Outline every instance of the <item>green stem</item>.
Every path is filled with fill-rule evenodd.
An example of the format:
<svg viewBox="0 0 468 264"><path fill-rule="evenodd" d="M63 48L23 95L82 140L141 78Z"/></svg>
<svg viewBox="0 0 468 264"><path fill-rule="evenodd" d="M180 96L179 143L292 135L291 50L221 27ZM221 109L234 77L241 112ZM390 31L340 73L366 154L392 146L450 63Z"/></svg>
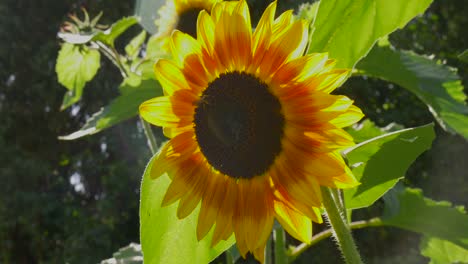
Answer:
<svg viewBox="0 0 468 264"><path fill-rule="evenodd" d="M288 255L292 261L308 249L321 241L329 237L333 234L333 229L327 229L313 236L309 244L303 243L296 247L290 248ZM373 227L382 226L383 224L380 218L376 217L368 220L357 221L349 223L349 228L354 229L360 229L368 227Z"/></svg>
<svg viewBox="0 0 468 264"><path fill-rule="evenodd" d="M288 262L288 257L286 253L285 240L285 233L283 228L281 227L277 227L279 228L274 229L274 237L275 239L274 243L275 249L275 264L287 264Z"/></svg>
<svg viewBox="0 0 468 264"><path fill-rule="evenodd" d="M145 134L148 140L148 144L152 154L155 154L158 148L157 141L151 129L151 128L150 124L140 117Z"/></svg>
<svg viewBox="0 0 468 264"><path fill-rule="evenodd" d="M338 246L342 253L345 259L346 263L351 264L363 264L354 241L352 237L350 229L346 221L340 213L338 204L339 202L334 199L332 192L328 187L322 187L323 204L326 210L329 222L333 230L333 234L337 242Z"/></svg>
<svg viewBox="0 0 468 264"><path fill-rule="evenodd" d="M266 246L265 259L265 263L268 264L273 264L273 258L272 253L273 255L272 248L272 236L271 234L267 242Z"/></svg>
<svg viewBox="0 0 468 264"><path fill-rule="evenodd" d="M128 75L119 57L120 56L116 50L110 48L102 42L100 41L93 41L93 45L94 43L104 55L118 68L123 78L127 78L129 76Z"/></svg>

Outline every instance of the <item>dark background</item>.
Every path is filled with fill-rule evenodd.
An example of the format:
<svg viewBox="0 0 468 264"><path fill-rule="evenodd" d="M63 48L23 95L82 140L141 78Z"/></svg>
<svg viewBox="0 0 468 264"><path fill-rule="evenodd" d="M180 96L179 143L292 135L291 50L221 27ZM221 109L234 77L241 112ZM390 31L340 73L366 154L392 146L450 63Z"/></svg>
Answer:
<svg viewBox="0 0 468 264"><path fill-rule="evenodd" d="M59 111L65 88L58 84L55 72L55 62L60 43L55 35L69 12L80 12L80 7L86 7L93 16L104 10L102 23L109 24L124 16L133 14L134 1L1 0L0 8L0 263L95 263L110 257L118 248L139 240L138 207L140 178L150 155L137 118L133 119L95 135L72 141L59 141L57 137L75 131L94 113L116 96L121 78L116 68L104 58L96 78L86 86L82 100L76 106L64 111ZM436 0L424 15L412 21L406 28L391 35L390 40L397 48L413 50L420 54L431 54L457 68L465 86L468 82L468 64L459 61L456 56L468 47L468 6L465 0ZM426 196L439 200L449 200L458 205L468 205L468 164L462 160L468 158L468 143L459 136L449 135L437 127L438 136L431 150L422 155L409 170L405 181L407 185L422 188ZM350 95L369 117L381 127L395 121L408 127L434 121L427 107L406 90L381 81L353 78L337 91ZM355 231L360 250L368 263L428 263L427 259L419 255L419 235L392 228L376 228ZM301 256L295 263L343 263L331 240L322 242ZM382 204L378 203L370 209L355 213L357 218L378 216ZM250 1L254 21L270 1ZM300 1L280 1L281 8L295 8ZM120 49L130 35L121 37Z"/></svg>

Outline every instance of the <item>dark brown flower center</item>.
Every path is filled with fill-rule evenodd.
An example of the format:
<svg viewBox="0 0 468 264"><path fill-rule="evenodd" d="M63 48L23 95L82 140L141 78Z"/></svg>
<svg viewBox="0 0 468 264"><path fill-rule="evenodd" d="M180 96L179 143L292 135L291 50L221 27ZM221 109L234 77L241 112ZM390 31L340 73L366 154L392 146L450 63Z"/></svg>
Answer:
<svg viewBox="0 0 468 264"><path fill-rule="evenodd" d="M178 20L176 28L177 29L184 33L186 33L190 35L195 38L196 38L197 32L197 22L198 14L204 9L200 8L193 8L187 10L180 14Z"/></svg>
<svg viewBox="0 0 468 264"><path fill-rule="evenodd" d="M273 163L276 157L281 151L281 141L284 131L284 119L279 101L269 90L267 85L253 75L241 72L229 72L221 75L207 86L201 97L195 109L195 132L200 149L211 165L219 171L233 178L250 178L265 173Z"/></svg>

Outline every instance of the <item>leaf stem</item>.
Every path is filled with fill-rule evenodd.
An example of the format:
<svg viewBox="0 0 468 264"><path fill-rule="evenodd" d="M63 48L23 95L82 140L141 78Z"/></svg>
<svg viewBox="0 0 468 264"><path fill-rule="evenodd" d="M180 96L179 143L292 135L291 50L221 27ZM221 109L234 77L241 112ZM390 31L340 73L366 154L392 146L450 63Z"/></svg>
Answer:
<svg viewBox="0 0 468 264"><path fill-rule="evenodd" d="M96 45L103 54L118 68L123 78L127 78L129 76L128 75L121 61L120 60L119 55L115 48L111 48L104 44L103 42L99 41L92 41L92 43Z"/></svg>
<svg viewBox="0 0 468 264"><path fill-rule="evenodd" d="M333 229L327 229L313 236L310 244L303 243L295 247L290 248L288 255L290 258L290 260L294 260L296 258L308 249L321 241L331 236L333 232ZM368 227L376 227L384 225L379 217L375 217L368 220L364 220L352 222L348 225L350 229L360 229Z"/></svg>
<svg viewBox="0 0 468 264"><path fill-rule="evenodd" d="M148 141L148 145L152 153L153 154L155 154L157 152L158 146L157 141L151 129L150 123L146 122L140 115L140 119L146 136Z"/></svg>
<svg viewBox="0 0 468 264"><path fill-rule="evenodd" d="M360 256L355 243L352 237L350 229L346 221L340 213L339 206L339 201L336 200L330 188L322 187L323 203L327 213L327 217L330 224L332 228L332 233L336 240L339 248L340 249L347 264L363 264L362 260Z"/></svg>
<svg viewBox="0 0 468 264"><path fill-rule="evenodd" d="M275 253L275 264L287 264L288 262L288 257L286 253L285 241L286 239L284 230L282 226L280 226L274 229L274 235L275 241L274 239Z"/></svg>

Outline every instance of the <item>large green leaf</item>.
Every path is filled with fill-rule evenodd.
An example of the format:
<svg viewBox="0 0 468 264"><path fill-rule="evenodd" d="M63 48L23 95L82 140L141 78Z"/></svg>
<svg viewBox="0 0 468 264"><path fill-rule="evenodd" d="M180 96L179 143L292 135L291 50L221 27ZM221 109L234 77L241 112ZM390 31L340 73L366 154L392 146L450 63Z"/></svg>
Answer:
<svg viewBox="0 0 468 264"><path fill-rule="evenodd" d="M139 19L138 18L134 16L129 16L131 17L126 17L121 19L116 22L108 29L102 32L100 32L94 36L93 40L99 40L112 47L114 47L114 43L116 38L118 37L130 27L137 23Z"/></svg>
<svg viewBox="0 0 468 264"><path fill-rule="evenodd" d="M167 2L164 0L136 0L135 14L140 17L140 23L146 30L152 34L157 33L157 28L155 22L159 17L158 10Z"/></svg>
<svg viewBox="0 0 468 264"><path fill-rule="evenodd" d="M411 52L395 50L386 43L382 45L376 45L365 59L364 59L356 66L366 74L387 80L395 83L410 91L420 98L427 106L438 122L443 128L451 132L456 132L468 139L468 108L465 103L466 96L463 92L463 87L459 78L453 69L449 67L436 62L426 57L415 54Z"/></svg>
<svg viewBox="0 0 468 264"><path fill-rule="evenodd" d="M413 18L417 15L423 13L433 0L321 0L314 24L314 32L311 38L309 52L329 52L330 57L338 60L338 67L352 68L361 58L365 56L378 39L387 35L395 30L404 26Z"/></svg>
<svg viewBox="0 0 468 264"><path fill-rule="evenodd" d="M421 153L430 148L435 135L433 129L433 124L429 124L424 126L402 130L377 137L361 143L357 145L353 148L345 152L348 162L355 176L362 184L355 188L344 191L345 202L347 209L355 209L369 206L386 193L391 188L403 177L407 169L411 164Z"/></svg>
<svg viewBox="0 0 468 264"><path fill-rule="evenodd" d="M453 207L450 203L445 201L439 202L423 197L421 189L401 188L397 186L399 188L394 188L384 197L385 201L385 208L382 220L385 225L389 225L420 233L430 237L434 237L449 241L465 249L468 249L468 216L462 207Z"/></svg>
<svg viewBox="0 0 468 264"><path fill-rule="evenodd" d="M73 140L88 135L94 134L137 115L139 106L144 101L154 97L162 95L162 91L158 82L153 79L147 79L143 80L137 77L133 77L125 79L120 87L121 95L115 99L107 106L103 108L92 116L81 129L68 135L60 137L59 138L63 140Z"/></svg>
<svg viewBox="0 0 468 264"><path fill-rule="evenodd" d="M431 262L428 264L447 264L468 263L468 250L458 246L448 241L431 237L432 238L425 237L421 243L421 254L431 259Z"/></svg>
<svg viewBox="0 0 468 264"><path fill-rule="evenodd" d="M100 66L100 54L97 50L91 49L84 45L75 45L68 43L64 43L59 52L55 69L58 77L58 81L69 90L65 95L61 108L64 109L76 102L81 98L85 84L93 78Z"/></svg>
<svg viewBox="0 0 468 264"><path fill-rule="evenodd" d="M151 179L150 174L153 158L149 163L143 176L143 180L141 189L140 212L140 236L145 264L158 264L162 263L166 264L193 263L207 264L235 243L233 235L228 241L223 241L219 243L214 247L210 249L213 228L203 240L198 241L196 237L196 228L199 210L200 205L187 217L181 220L177 218L176 214L178 202L166 207L161 207L161 203L170 182L169 177L165 174L157 179Z"/></svg>

